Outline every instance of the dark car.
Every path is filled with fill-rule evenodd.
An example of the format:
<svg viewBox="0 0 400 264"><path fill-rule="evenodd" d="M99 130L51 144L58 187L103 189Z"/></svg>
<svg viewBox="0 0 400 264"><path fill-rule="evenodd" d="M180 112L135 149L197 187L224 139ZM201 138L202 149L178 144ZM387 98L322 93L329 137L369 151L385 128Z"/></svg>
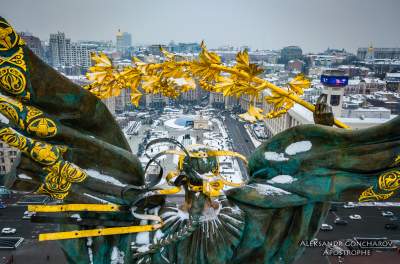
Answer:
<svg viewBox="0 0 400 264"><path fill-rule="evenodd" d="M397 230L398 229L398 225L397 224L387 223L389 224L385 224L385 229L392 230Z"/></svg>
<svg viewBox="0 0 400 264"><path fill-rule="evenodd" d="M329 211L337 211L338 209L336 205L331 205L331 209L330 207Z"/></svg>
<svg viewBox="0 0 400 264"><path fill-rule="evenodd" d="M334 220L334 224L339 225L346 225L349 223L347 221L339 218L337 218Z"/></svg>

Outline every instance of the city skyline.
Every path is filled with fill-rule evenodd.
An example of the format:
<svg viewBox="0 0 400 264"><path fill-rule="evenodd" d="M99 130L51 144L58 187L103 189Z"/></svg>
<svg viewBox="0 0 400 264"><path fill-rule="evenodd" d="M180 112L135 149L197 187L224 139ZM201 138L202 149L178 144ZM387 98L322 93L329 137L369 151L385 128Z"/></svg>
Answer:
<svg viewBox="0 0 400 264"><path fill-rule="evenodd" d="M203 39L211 49L226 45L238 47L247 45L254 49L269 49L276 50L288 45L298 45L306 52L319 52L331 48L345 49L354 53L358 47L365 47L371 44L376 47L400 47L400 36L395 34L400 18L396 13L400 6L400 2L395 0L373 1L367 0L333 1L321 0L293 1L288 0L252 1L219 1L215 3L210 0L200 1L124 1L112 4L104 0L70 1L66 2L45 0L38 1L20 0L4 0L0 13L20 31L28 31L43 40L48 40L50 33L61 31L74 41L81 40L114 40L117 30L132 33L132 45L149 44L166 44L173 40L177 42L199 42ZM22 7L30 12L20 12Z"/></svg>

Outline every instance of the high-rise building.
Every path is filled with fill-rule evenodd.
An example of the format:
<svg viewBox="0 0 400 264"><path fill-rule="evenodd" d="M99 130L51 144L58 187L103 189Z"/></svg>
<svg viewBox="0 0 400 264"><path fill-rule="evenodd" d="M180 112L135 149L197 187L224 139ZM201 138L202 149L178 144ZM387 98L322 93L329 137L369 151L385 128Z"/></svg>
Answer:
<svg viewBox="0 0 400 264"><path fill-rule="evenodd" d="M71 65L74 65L82 67L84 69L88 69L91 65L91 60L90 51L88 45L77 43L72 43L71 46Z"/></svg>
<svg viewBox="0 0 400 264"><path fill-rule="evenodd" d="M20 32L19 34L29 48L40 58L45 61L47 61L45 54L44 48L43 48L41 40L37 37L28 32Z"/></svg>
<svg viewBox="0 0 400 264"><path fill-rule="evenodd" d="M132 39L131 34L126 32L121 32L119 29L116 35L116 46L117 50L123 54L127 53L127 52L132 45Z"/></svg>
<svg viewBox="0 0 400 264"><path fill-rule="evenodd" d="M65 37L65 33L59 32L54 34L50 34L49 49L50 47L50 59L49 61L52 66L63 72L67 74L74 75L84 74L91 65L91 60L90 53L92 45L77 43L73 43L70 39Z"/></svg>
<svg viewBox="0 0 400 264"><path fill-rule="evenodd" d="M52 66L56 68L59 68L65 64L67 49L67 38L66 40L65 35L63 32L59 32L54 34L50 34L49 44L50 52L50 61L49 61Z"/></svg>

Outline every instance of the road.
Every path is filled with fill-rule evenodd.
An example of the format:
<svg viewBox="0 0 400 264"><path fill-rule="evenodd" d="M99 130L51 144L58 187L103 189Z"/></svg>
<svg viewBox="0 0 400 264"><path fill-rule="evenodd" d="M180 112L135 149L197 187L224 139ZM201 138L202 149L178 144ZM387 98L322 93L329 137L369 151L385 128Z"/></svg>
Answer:
<svg viewBox="0 0 400 264"><path fill-rule="evenodd" d="M31 223L30 220L22 219L22 217L27 208L25 206L13 204L8 204L7 208L0 209L0 230L5 227L15 228L17 230L15 234L5 235L0 235L3 237L23 237L24 241L22 243L16 250L8 250L4 249L0 250L0 264L7 263L29 263L33 264L52 263L62 264L67 263L64 255L58 243L53 241L49 242L38 242L38 234L43 233L53 232L58 229L58 225L46 223Z"/></svg>
<svg viewBox="0 0 400 264"><path fill-rule="evenodd" d="M51 232L57 229L57 225L47 224L36 224L22 218L23 213L26 209L26 206L10 205L4 209L0 209L0 227L12 227L17 229L15 236L21 236L26 238L20 247L15 250L0 250L0 263L2 264L13 255L13 263L19 264L32 263L51 263L64 264L66 261L58 242L37 242L38 233ZM340 204L336 212L329 212L325 222L333 226L335 230L326 232L320 231L317 235L318 240L338 240L356 237L385 237L400 240L400 230L388 230L384 228L385 224L391 222L388 217L383 217L381 213L388 210L392 211L397 217L400 217L400 207L362 207L346 209ZM344 264L366 264L383 262L386 264L399 263L400 254L393 251L374 252L372 256L362 257L345 257ZM327 258L322 256L323 248L306 248L304 253L301 257L295 264L324 263L339 263L337 257ZM338 226L333 223L336 215L348 221L348 225L344 226ZM168 201L180 204L184 201L182 196L169 196ZM348 217L352 214L358 214L362 216L362 220L352 220Z"/></svg>
<svg viewBox="0 0 400 264"><path fill-rule="evenodd" d="M233 150L240 153L248 158L255 151L255 147L242 123L232 118L227 113L224 123L226 128L233 143ZM242 175L247 177L248 174L246 166L240 161L239 164Z"/></svg>
<svg viewBox="0 0 400 264"><path fill-rule="evenodd" d="M347 209L339 205L337 212L329 212L327 217L325 223L332 225L334 227L333 231L320 231L317 235L318 240L339 240L357 237L385 237L392 240L400 240L400 230L388 230L383 227L387 223L393 223L388 217L384 217L381 215L382 211L388 210L393 212L396 216L400 217L400 207L362 207ZM393 251L386 251L378 252L374 251L371 256L349 256L344 258L343 263L347 264L366 263L364 264L383 262L386 264L399 263L400 254ZM339 259L336 257L332 257L328 259L321 254L325 248L307 248L302 256L295 264L322 263L320 264L331 263L339 263ZM343 226L335 225L334 222L336 215L345 220L349 223ZM358 214L363 218L360 220L350 220L348 216L352 214ZM400 227L400 221L397 222Z"/></svg>

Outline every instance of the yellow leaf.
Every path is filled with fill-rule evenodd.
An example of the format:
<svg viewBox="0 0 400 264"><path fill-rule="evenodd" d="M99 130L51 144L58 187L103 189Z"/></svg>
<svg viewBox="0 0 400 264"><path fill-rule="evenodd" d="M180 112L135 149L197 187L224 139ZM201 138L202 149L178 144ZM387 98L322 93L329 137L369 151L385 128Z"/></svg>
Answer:
<svg viewBox="0 0 400 264"><path fill-rule="evenodd" d="M163 54L168 60L174 60L175 54L173 54L167 51L163 48L161 47L163 46L160 46L160 50Z"/></svg>
<svg viewBox="0 0 400 264"><path fill-rule="evenodd" d="M214 81L219 78L220 74L220 70L211 69L209 64L198 62L193 62L192 64L191 62L190 68L194 76L199 78L201 80L208 81L206 82Z"/></svg>
<svg viewBox="0 0 400 264"><path fill-rule="evenodd" d="M199 55L199 60L201 63L210 64L219 64L221 63L221 59L219 55L213 52L209 52L206 47L203 41L201 45L202 50Z"/></svg>
<svg viewBox="0 0 400 264"><path fill-rule="evenodd" d="M131 89L130 97L132 104L136 106L137 107L138 107L140 99L141 99L142 95L143 94L136 89Z"/></svg>
<svg viewBox="0 0 400 264"><path fill-rule="evenodd" d="M100 52L99 54L93 53L91 55L91 59L95 62L96 66L103 67L110 67L111 69L112 65L111 60L103 53Z"/></svg>
<svg viewBox="0 0 400 264"><path fill-rule="evenodd" d="M239 115L239 117L246 121L253 123L257 121L259 121L264 120L265 116L261 113L263 113L263 110L259 108L252 105L250 105L248 110L246 113Z"/></svg>
<svg viewBox="0 0 400 264"><path fill-rule="evenodd" d="M249 114L254 117L258 120L262 120L264 119L264 115L262 114L263 110L260 108L256 107L252 105L250 105L248 111Z"/></svg>
<svg viewBox="0 0 400 264"><path fill-rule="evenodd" d="M309 88L311 83L309 79L307 78L302 74L301 74L299 75L298 75L292 80L288 83L289 86L292 91L299 95L301 95L305 92L302 90Z"/></svg>
<svg viewBox="0 0 400 264"><path fill-rule="evenodd" d="M154 95L154 92L159 85L160 79L158 76L145 76L143 79L142 87L145 92L148 93L153 93Z"/></svg>
<svg viewBox="0 0 400 264"><path fill-rule="evenodd" d="M236 56L236 60L238 65L243 65L248 66L249 64L249 59L248 52L249 51L246 50L238 52Z"/></svg>
<svg viewBox="0 0 400 264"><path fill-rule="evenodd" d="M250 63L249 58L248 52L247 50L243 50L245 51L238 52L236 56L236 64L234 67L239 70L245 71L247 73L251 76L256 76L262 73L263 71L263 69L256 64Z"/></svg>

